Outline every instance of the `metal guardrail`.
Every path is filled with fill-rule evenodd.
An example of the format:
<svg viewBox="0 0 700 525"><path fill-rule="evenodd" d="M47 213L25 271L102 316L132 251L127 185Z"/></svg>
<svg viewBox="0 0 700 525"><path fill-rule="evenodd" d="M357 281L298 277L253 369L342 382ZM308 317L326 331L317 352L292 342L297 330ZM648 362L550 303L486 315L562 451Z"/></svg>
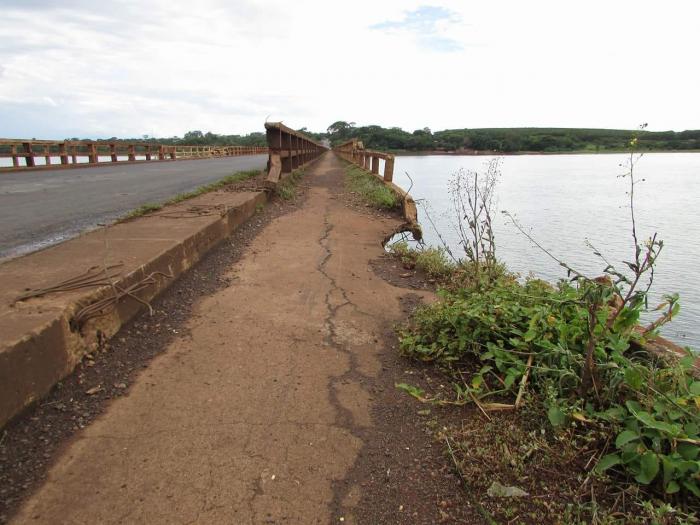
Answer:
<svg viewBox="0 0 700 525"><path fill-rule="evenodd" d="M0 158L12 158L12 166L0 166L0 171L19 171L27 169L38 169L52 167L73 167L121 162L138 162L248 155L268 153L267 147L227 146L166 145L162 144L131 142L81 141L58 141L15 139L0 139ZM45 164L37 164L36 158L43 158ZM79 159L88 159L80 163Z"/></svg>
<svg viewBox="0 0 700 525"><path fill-rule="evenodd" d="M393 183L394 161L394 155L382 152L364 149L363 143L358 139L354 138L333 148L334 152L342 158L370 172L387 186L398 196L402 204L402 210L405 222L401 227L400 231L410 231L416 240L422 240L422 231L418 221L417 205L409 193ZM380 167L380 159L384 161L383 171Z"/></svg>
<svg viewBox="0 0 700 525"><path fill-rule="evenodd" d="M364 149L362 142L357 139L352 139L335 147L334 150L337 154L346 160L357 165L362 168L379 176L387 183L393 181L394 161L394 155L382 152ZM384 159L384 164L383 173L380 175L380 159Z"/></svg>
<svg viewBox="0 0 700 525"><path fill-rule="evenodd" d="M286 126L279 122L266 122L265 124L269 154L267 185L273 187L282 179L284 174L288 174L298 168L315 159L329 149L328 148L305 135Z"/></svg>

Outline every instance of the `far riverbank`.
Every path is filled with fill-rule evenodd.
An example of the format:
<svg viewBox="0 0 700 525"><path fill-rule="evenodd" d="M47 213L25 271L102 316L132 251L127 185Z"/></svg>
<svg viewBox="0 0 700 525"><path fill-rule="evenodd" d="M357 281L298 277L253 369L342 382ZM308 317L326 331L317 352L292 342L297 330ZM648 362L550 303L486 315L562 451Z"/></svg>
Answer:
<svg viewBox="0 0 700 525"><path fill-rule="evenodd" d="M445 156L510 156L533 155L591 155L620 154L627 154L630 152L624 149L616 150L610 150L601 151L581 150L548 152L538 151L526 151L504 152L488 150L440 151L437 150L415 151L404 150L388 151L396 156L432 156L436 155ZM661 153L665 153L669 154L676 153L700 153L700 149L694 149L690 150L645 150L637 152L643 154L652 153L656 154Z"/></svg>

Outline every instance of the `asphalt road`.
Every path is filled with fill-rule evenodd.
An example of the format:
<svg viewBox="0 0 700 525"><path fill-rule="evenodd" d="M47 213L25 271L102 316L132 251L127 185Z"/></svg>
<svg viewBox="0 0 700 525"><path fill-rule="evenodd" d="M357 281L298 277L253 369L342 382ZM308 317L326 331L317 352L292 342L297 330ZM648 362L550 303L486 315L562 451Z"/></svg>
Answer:
<svg viewBox="0 0 700 525"><path fill-rule="evenodd" d="M264 168L268 155L247 156L183 161L130 164L89 168L48 170L24 172L0 173L0 259L22 255L76 236L82 232L113 221L134 209L148 203L162 202L176 195L218 180L235 172Z"/></svg>

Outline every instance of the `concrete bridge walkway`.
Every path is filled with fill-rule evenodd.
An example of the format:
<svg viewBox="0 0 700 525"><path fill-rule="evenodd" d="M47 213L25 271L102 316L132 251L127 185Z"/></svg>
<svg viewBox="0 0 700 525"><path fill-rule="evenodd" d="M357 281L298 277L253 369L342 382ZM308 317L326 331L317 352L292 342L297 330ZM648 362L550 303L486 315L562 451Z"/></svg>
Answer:
<svg viewBox="0 0 700 525"><path fill-rule="evenodd" d="M382 253L381 238L398 225L398 220L377 217L348 207L336 194L342 186L343 167L330 151L306 171L311 185L307 199L297 211L274 220L254 241L244 257L229 269L232 284L199 303L177 340L141 374L128 395L115 401L98 420L81 432L65 449L49 473L47 482L26 502L13 521L17 523L351 523L360 521L353 513L364 489L351 480L343 482L364 447L364 431L377 423L372 416L373 394L367 386L381 371L380 353L387 351L382 335L402 316L399 298L407 291L390 285L370 272L369 261Z"/></svg>

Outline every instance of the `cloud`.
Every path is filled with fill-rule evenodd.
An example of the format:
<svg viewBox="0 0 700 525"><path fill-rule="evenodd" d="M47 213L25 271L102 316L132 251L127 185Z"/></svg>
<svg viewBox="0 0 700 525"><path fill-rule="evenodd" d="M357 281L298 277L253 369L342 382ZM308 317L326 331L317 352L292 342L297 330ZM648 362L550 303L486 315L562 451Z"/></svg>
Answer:
<svg viewBox="0 0 700 525"><path fill-rule="evenodd" d="M407 129L518 126L632 127L643 117L656 129L698 128L700 107L696 102L700 69L687 67L697 46L695 22L700 16L700 3L689 1L683 12L640 5L630 10L631 1L589 0L590 9L574 11L562 0L543 0L537 3L510 2L507 11L500 2L466 2L462 0L354 0L353 7L338 14L334 3L323 0L305 0L292 4L285 0L198 0L196 11L188 0L0 0L4 8L0 39L0 136L36 138L170 136L196 129L229 134L262 130L265 117L317 131L340 119ZM653 39L638 39L640 33L658 35ZM590 27L596 27L596 39L590 39ZM634 40L634 53L625 52Z"/></svg>
<svg viewBox="0 0 700 525"><path fill-rule="evenodd" d="M454 12L442 6L423 5L412 11L406 11L401 20L390 20L371 25L369 29L391 33L406 32L414 35L420 47L437 52L453 52L462 50L463 46L458 40L439 34L447 28L460 22L459 16Z"/></svg>

